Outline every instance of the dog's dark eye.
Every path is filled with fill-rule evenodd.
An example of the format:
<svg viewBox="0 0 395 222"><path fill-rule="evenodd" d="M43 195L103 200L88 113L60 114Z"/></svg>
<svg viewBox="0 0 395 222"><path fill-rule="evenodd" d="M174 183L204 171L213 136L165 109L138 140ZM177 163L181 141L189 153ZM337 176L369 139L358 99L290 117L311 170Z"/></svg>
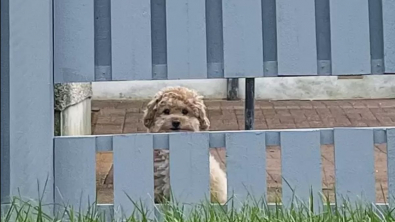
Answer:
<svg viewBox="0 0 395 222"><path fill-rule="evenodd" d="M187 115L188 114L188 110L184 109L183 108L182 113L183 115Z"/></svg>
<svg viewBox="0 0 395 222"><path fill-rule="evenodd" d="M170 110L169 109L165 109L163 112L164 114L169 115L170 114Z"/></svg>

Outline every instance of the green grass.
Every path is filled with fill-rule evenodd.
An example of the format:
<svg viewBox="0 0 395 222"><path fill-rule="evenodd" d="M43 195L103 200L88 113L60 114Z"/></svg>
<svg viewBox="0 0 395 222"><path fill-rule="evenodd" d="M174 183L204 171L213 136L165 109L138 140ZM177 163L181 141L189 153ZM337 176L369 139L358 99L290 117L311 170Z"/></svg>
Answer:
<svg viewBox="0 0 395 222"><path fill-rule="evenodd" d="M380 221L395 221L394 209L390 209L386 206L379 208L373 205L364 205L360 204L352 206L346 203L343 207L330 205L329 201L324 201L324 207L318 212L314 212L314 208L313 204L305 204L301 203L284 210L280 204L268 204L264 201L252 201L238 208L234 206L234 202L232 199L227 202L228 209L222 206L205 203L198 204L194 206L184 207L174 202L163 205L155 208L156 214L152 211L147 211L140 202L133 202L136 209L134 212L130 212L126 221L153 221L152 217L161 218L167 222L198 222L202 221L213 222L250 222L271 221L275 222L290 221L308 221L312 222L341 221L351 221L360 222L367 221L371 222ZM13 198L12 202L8 206L8 210L2 205L1 222L31 222L36 221L40 222L55 221L88 222L102 222L106 216L99 211L95 204L84 212L65 206L59 206L55 216L51 216L46 212L47 206L39 202L27 201L20 198Z"/></svg>
<svg viewBox="0 0 395 222"><path fill-rule="evenodd" d="M121 221L135 222L140 221L144 222L153 221L160 219L165 222L270 222L283 222L287 221L296 222L302 222L306 221L311 222L328 222L332 221L347 222L374 222L384 221L395 222L395 208L390 208L386 205L379 207L373 204L369 204L357 203L351 204L346 200L342 206L332 205L328 196L320 194L322 206L317 209L316 202L313 198L313 193L311 190L308 202L303 202L294 197L292 202L296 203L286 208L277 203L271 204L266 203L266 197L262 197L258 200L249 196L245 205L236 206L236 198L230 198L224 207L218 204L210 204L208 200L204 202L192 206L178 204L174 198L167 202L161 205L156 205L154 209L150 211L140 201L136 201L126 195L134 206L134 212L123 212L127 216ZM107 215L97 207L96 203L88 204L90 207L84 211L80 209L75 209L65 204L55 206L55 214L49 213L53 211L52 206L43 203L44 192L39 192L38 201L30 200L25 200L20 197L14 197L8 205L1 204L1 222L56 222L60 221L81 222L104 222ZM47 184L45 182L44 191Z"/></svg>

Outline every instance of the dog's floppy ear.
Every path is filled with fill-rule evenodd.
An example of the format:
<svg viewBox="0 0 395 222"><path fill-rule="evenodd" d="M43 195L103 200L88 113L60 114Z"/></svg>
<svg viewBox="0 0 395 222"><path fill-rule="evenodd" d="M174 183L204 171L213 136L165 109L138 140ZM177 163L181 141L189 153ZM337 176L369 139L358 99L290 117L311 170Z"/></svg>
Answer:
<svg viewBox="0 0 395 222"><path fill-rule="evenodd" d="M200 130L202 131L206 131L208 130L210 126L210 122L207 116L206 109L206 107L202 101L199 105L199 114Z"/></svg>
<svg viewBox="0 0 395 222"><path fill-rule="evenodd" d="M157 110L157 105L160 101L162 98L163 93L158 93L147 105L145 111L144 109L143 122L145 127L149 129L152 125L155 117L155 114Z"/></svg>

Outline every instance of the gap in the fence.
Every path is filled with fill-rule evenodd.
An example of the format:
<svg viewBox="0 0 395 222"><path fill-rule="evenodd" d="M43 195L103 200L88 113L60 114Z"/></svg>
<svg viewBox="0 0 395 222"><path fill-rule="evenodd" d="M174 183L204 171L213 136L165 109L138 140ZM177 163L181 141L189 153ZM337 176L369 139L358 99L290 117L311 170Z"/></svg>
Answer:
<svg viewBox="0 0 395 222"><path fill-rule="evenodd" d="M282 125L274 125L274 128L285 127L290 117L297 118L293 121L302 121L300 115L305 116L306 119L319 116L322 121L332 118L342 117L351 119L345 126L356 126L365 122L370 126L378 126L383 123L375 123L367 119L353 119L351 114L363 112L367 110L374 115L378 115L380 110L375 107L391 101L384 100L338 101L266 101L256 100L256 107L255 124L257 129L271 129L276 122L273 122L279 115L284 116L281 120ZM144 132L144 127L141 121L142 112L147 101L130 101L126 100L116 101L94 100L92 104L92 130L93 134L104 134L133 133ZM243 129L244 123L243 101L206 100L208 108L208 115L212 124L211 130L232 130ZM276 146L267 146L267 181L268 201L274 200L276 196L281 197L281 160L280 147ZM387 192L386 144L375 144L376 199L378 203L386 202ZM322 170L322 179L323 193L329 195L331 201L334 201L334 193L335 179L333 145L321 145L322 162L323 166ZM102 172L97 174L97 181L98 199L99 203L112 203L113 199L113 190L110 173L111 163L106 162L105 166L107 172ZM112 152L99 154L102 159L112 159ZM303 128L308 126L295 124L297 128ZM381 185L383 187L384 195L381 189ZM391 108L387 108L389 113ZM219 123L224 124L219 127ZM271 158L272 155L277 158Z"/></svg>
<svg viewBox="0 0 395 222"><path fill-rule="evenodd" d="M376 202L379 203L388 203L388 177L387 168L388 170L387 163L387 144L375 144L375 174Z"/></svg>
<svg viewBox="0 0 395 222"><path fill-rule="evenodd" d="M97 198L97 202L101 204L104 204L113 203L114 196L113 179L113 169L112 171L113 163L113 153L111 152L98 152L96 155L96 180Z"/></svg>

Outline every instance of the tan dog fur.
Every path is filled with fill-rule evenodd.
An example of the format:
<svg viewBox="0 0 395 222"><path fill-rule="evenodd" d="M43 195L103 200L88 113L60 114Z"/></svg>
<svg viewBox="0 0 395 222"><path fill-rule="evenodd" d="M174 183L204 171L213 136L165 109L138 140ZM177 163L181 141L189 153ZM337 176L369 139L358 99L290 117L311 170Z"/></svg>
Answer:
<svg viewBox="0 0 395 222"><path fill-rule="evenodd" d="M203 97L198 95L196 91L183 87L170 87L160 90L147 105L143 118L144 124L150 133L170 132L191 131L195 132L208 130L211 125L206 113L206 107L203 101ZM156 202L161 202L163 198L168 199L170 195L169 154L169 150L155 150L154 169L154 173L155 189L154 193ZM210 162L210 194L212 202L226 203L227 198L227 184L226 175L214 157L210 154L209 160ZM172 124L174 121L179 122L179 126L176 130Z"/></svg>

